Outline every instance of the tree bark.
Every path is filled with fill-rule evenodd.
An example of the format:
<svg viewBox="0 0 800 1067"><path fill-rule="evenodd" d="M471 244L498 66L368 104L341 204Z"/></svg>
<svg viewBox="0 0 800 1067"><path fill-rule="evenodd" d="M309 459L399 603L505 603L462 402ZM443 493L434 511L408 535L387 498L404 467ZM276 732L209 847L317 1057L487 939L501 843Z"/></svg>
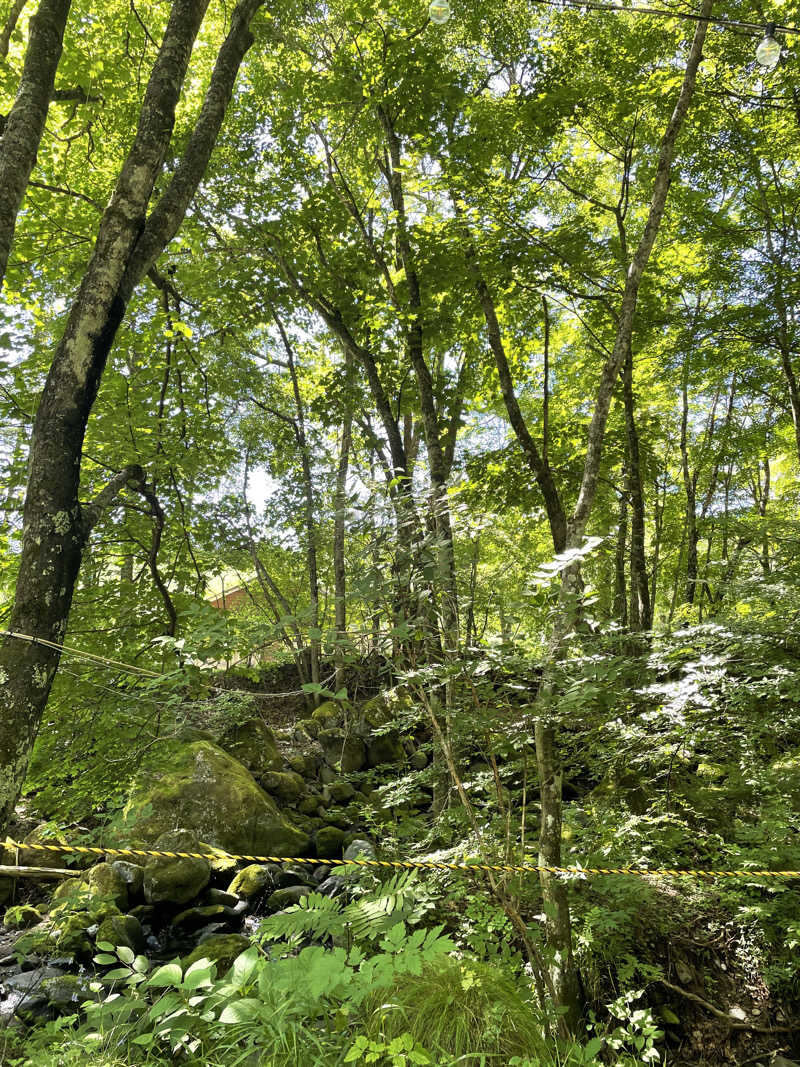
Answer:
<svg viewBox="0 0 800 1067"><path fill-rule="evenodd" d="M638 430L635 417L635 401L633 389L633 367L632 352L629 345L623 369L623 385L628 461L628 491L631 508L631 526L630 549L631 600L630 625L632 629L646 631L650 630L652 625L652 614L645 556L645 510Z"/></svg>
<svg viewBox="0 0 800 1067"><path fill-rule="evenodd" d="M133 143L120 171L112 197L100 221L95 247L53 359L35 418L24 509L22 548L10 628L57 643L63 640L87 535L78 493L83 439L104 368L132 291L174 235L211 155L242 58L252 42L249 23L261 0L243 0L234 13L230 31L219 52L204 103L187 148L164 195L148 220L147 209L171 139L175 114L196 37L209 0L174 0L164 37L150 75ZM59 661L59 649L6 639L0 649L0 693L7 715L0 731L0 833L4 827L21 789L35 737Z"/></svg>
<svg viewBox="0 0 800 1067"><path fill-rule="evenodd" d="M31 20L29 40L19 90L5 123L0 142L0 287L4 278L10 252L18 214L36 158L53 92L56 72L61 57L64 32L72 0L41 0L40 6ZM12 17L6 27L9 39L17 19ZM6 56L8 43L4 32L0 55ZM17 18L23 5L14 8Z"/></svg>

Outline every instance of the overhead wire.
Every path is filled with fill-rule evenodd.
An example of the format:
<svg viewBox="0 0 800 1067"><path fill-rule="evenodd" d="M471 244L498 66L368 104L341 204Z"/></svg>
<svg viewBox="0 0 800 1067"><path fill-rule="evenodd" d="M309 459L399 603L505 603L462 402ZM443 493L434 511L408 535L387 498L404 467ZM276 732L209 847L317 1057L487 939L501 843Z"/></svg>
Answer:
<svg viewBox="0 0 800 1067"><path fill-rule="evenodd" d="M730 29L742 29L754 34L763 33L767 24L775 31L792 34L800 34L800 28L772 22L767 20L757 23L743 20L727 19L723 17L705 16L693 12L645 6L630 6L622 4L599 2L595 0L531 0L536 4L557 9L568 8L583 10L617 12L707 23Z"/></svg>

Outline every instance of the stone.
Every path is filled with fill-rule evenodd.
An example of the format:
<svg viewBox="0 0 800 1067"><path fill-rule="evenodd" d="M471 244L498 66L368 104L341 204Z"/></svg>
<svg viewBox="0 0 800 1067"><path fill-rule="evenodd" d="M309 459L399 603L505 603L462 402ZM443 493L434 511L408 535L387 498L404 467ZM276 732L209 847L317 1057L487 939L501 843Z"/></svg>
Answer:
<svg viewBox="0 0 800 1067"><path fill-rule="evenodd" d="M180 828L192 831L197 840L237 854L261 854L282 855L303 854L309 846L309 837L280 816L274 801L257 784L243 765L216 745L201 740L185 745L166 745L158 763L141 767L132 788L126 811L132 835L144 841L152 841L165 831Z"/></svg>
<svg viewBox="0 0 800 1067"><path fill-rule="evenodd" d="M319 705L312 713L312 720L321 724L333 725L342 715L342 710L340 705L333 701L328 700Z"/></svg>
<svg viewBox="0 0 800 1067"><path fill-rule="evenodd" d="M327 762L333 767L339 768L342 773L350 773L358 771L364 767L367 757L367 751L363 740L351 732L345 733L340 729L327 728L320 731L318 738Z"/></svg>
<svg viewBox="0 0 800 1067"><path fill-rule="evenodd" d="M41 989L51 1006L60 1014L71 1014L77 1012L79 1005L87 1001L99 1001L103 995L102 991L91 991L89 979L69 974L64 974L46 979L42 982Z"/></svg>
<svg viewBox="0 0 800 1067"><path fill-rule="evenodd" d="M300 799L297 806L299 813L311 816L316 815L320 804L320 799L319 795L308 795Z"/></svg>
<svg viewBox="0 0 800 1067"><path fill-rule="evenodd" d="M276 873L280 873L278 868L268 865L251 864L238 872L228 887L228 893L249 900L274 887Z"/></svg>
<svg viewBox="0 0 800 1067"><path fill-rule="evenodd" d="M67 866L67 855L71 857L69 862L79 867L89 866L95 862L96 857L84 857L79 854L66 854L56 850L51 852L49 848L45 851L20 849L19 853L20 857L19 861L12 860L6 861L12 863L16 862L33 867L58 867ZM24 844L55 846L66 842L66 838L62 835L54 832L52 823L45 822L40 824L23 839Z"/></svg>
<svg viewBox="0 0 800 1067"><path fill-rule="evenodd" d="M315 838L317 856L321 858L341 858L345 835L343 831L335 827L330 826L326 826L317 831Z"/></svg>
<svg viewBox="0 0 800 1067"><path fill-rule="evenodd" d="M3 920L3 925L8 929L26 929L43 921L43 915L34 907L26 904L21 904L8 909L5 914Z"/></svg>
<svg viewBox="0 0 800 1067"><path fill-rule="evenodd" d="M291 804L297 801L306 791L306 786L302 777L294 771L271 771L261 776L261 783L264 790L269 794L284 802Z"/></svg>
<svg viewBox="0 0 800 1067"><path fill-rule="evenodd" d="M398 687L392 690L384 690L363 704L360 710L361 715L370 728L378 728L392 723L407 722L412 718L414 709L413 701L410 695Z"/></svg>
<svg viewBox="0 0 800 1067"><path fill-rule="evenodd" d="M86 930L94 924L91 915L86 911L72 911L57 918L44 921L26 931L17 942L15 948L27 956L51 957L64 956L71 959L88 955L91 951L91 945Z"/></svg>
<svg viewBox="0 0 800 1067"><path fill-rule="evenodd" d="M297 885L305 885L313 887L316 884L313 878L313 870L311 866L299 865L286 865L277 875L275 881L275 888L280 889Z"/></svg>
<svg viewBox="0 0 800 1067"><path fill-rule="evenodd" d="M185 970L194 963L203 958L209 959L217 965L217 975L222 976L231 966L236 958L252 946L249 939L243 935L234 934L213 934L201 941L191 954L180 961Z"/></svg>
<svg viewBox="0 0 800 1067"><path fill-rule="evenodd" d="M429 760L427 755L422 750L417 750L410 756L410 763L413 769L418 770L423 770L428 764Z"/></svg>
<svg viewBox="0 0 800 1067"><path fill-rule="evenodd" d="M236 907L240 902L240 898L236 894L224 891L217 888L209 888L206 892L204 900L205 904L210 905L222 905L231 908Z"/></svg>
<svg viewBox="0 0 800 1067"><path fill-rule="evenodd" d="M350 733L344 741L340 764L342 773L354 773L363 769L367 759L367 749L364 740Z"/></svg>
<svg viewBox="0 0 800 1067"><path fill-rule="evenodd" d="M325 784L329 784L337 780L337 776L333 768L327 765L323 765L320 769L320 780Z"/></svg>
<svg viewBox="0 0 800 1067"><path fill-rule="evenodd" d="M306 885L294 885L276 890L269 896L266 902L266 909L271 912L279 911L296 904L311 892L311 888Z"/></svg>
<svg viewBox="0 0 800 1067"><path fill-rule="evenodd" d="M367 764L371 768L385 764L403 764L407 758L399 734L395 729L386 733L371 737L367 745Z"/></svg>
<svg viewBox="0 0 800 1067"><path fill-rule="evenodd" d="M340 805L347 804L355 795L355 788L348 782L341 781L332 783L327 787L333 803Z"/></svg>
<svg viewBox="0 0 800 1067"><path fill-rule="evenodd" d="M129 915L110 916L101 922L96 933L96 941L111 943L117 947L125 946L137 953L143 952L145 948L145 940L141 924L135 916Z"/></svg>
<svg viewBox="0 0 800 1067"><path fill-rule="evenodd" d="M373 860L378 858L375 847L370 841L360 838L356 838L349 844L345 850L343 858L348 861L361 858Z"/></svg>
<svg viewBox="0 0 800 1067"><path fill-rule="evenodd" d="M311 719L302 719L298 725L303 728L310 737L316 739L320 729L320 725L318 721Z"/></svg>
<svg viewBox="0 0 800 1067"><path fill-rule="evenodd" d="M333 897L340 895L346 887L347 883L346 879L340 876L334 875L329 875L319 886L317 891L321 894L326 896Z"/></svg>
<svg viewBox="0 0 800 1067"><path fill-rule="evenodd" d="M130 910L129 914L138 920L142 926L151 926L157 914L157 909L152 905L144 904L136 906Z"/></svg>
<svg viewBox="0 0 800 1067"><path fill-rule="evenodd" d="M88 889L92 896L112 901L119 908L123 910L128 906L128 884L119 872L115 870L113 864L107 863L101 863L94 866L89 870L86 882Z"/></svg>
<svg viewBox="0 0 800 1067"><path fill-rule="evenodd" d="M166 902L182 904L194 899L208 884L210 879L210 867L206 859L184 858L173 859L152 857L144 869L144 893L146 901L151 904ZM191 832L182 829L164 833L157 838L154 848L159 851L171 851L194 852L200 851L197 840Z"/></svg>
<svg viewBox="0 0 800 1067"><path fill-rule="evenodd" d="M112 863L112 868L127 887L129 898L140 895L143 890L144 868L138 864L123 860L117 860Z"/></svg>
<svg viewBox="0 0 800 1067"><path fill-rule="evenodd" d="M235 921L237 916L233 909L221 904L212 904L204 906L190 908L181 912L172 919L172 926L185 932L197 929L213 921Z"/></svg>
<svg viewBox="0 0 800 1067"><path fill-rule="evenodd" d="M246 767L257 779L270 770L280 770L282 761L273 731L260 719L254 718L230 728L220 738L219 745Z"/></svg>

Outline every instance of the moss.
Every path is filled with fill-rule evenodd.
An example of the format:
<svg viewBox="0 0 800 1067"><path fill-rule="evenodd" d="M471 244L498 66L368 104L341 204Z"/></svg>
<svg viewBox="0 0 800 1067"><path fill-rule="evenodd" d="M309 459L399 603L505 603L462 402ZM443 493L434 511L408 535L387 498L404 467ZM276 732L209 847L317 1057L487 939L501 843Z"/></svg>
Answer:
<svg viewBox="0 0 800 1067"><path fill-rule="evenodd" d="M345 832L334 826L326 826L317 831L315 838L317 852L317 856L321 858L341 858L345 836Z"/></svg>
<svg viewBox="0 0 800 1067"><path fill-rule="evenodd" d="M33 906L24 904L10 907L6 912L3 919L3 924L9 929L26 929L41 922L43 918L41 913Z"/></svg>
<svg viewBox="0 0 800 1067"><path fill-rule="evenodd" d="M256 864L251 864L239 871L228 887L228 892L249 900L273 886L273 877L272 870L267 866Z"/></svg>
<svg viewBox="0 0 800 1067"><path fill-rule="evenodd" d="M191 954L181 960L182 967L186 968L201 959L206 958L217 964L217 974L222 975L228 970L238 956L249 948L252 943L244 935L234 934L213 935L196 947Z"/></svg>
<svg viewBox="0 0 800 1067"><path fill-rule="evenodd" d="M341 707L338 703L329 700L322 703L314 710L311 717L317 723L321 723L333 724L341 717L342 713Z"/></svg>
<svg viewBox="0 0 800 1067"><path fill-rule="evenodd" d="M193 831L198 839L233 853L266 854L292 854L304 852L308 847L308 837L293 827L280 816L274 802L256 783L246 768L229 754L210 742L199 741L188 744L167 745L155 764L142 767L133 786L125 814L135 838L150 842L168 830L183 828Z"/></svg>
<svg viewBox="0 0 800 1067"><path fill-rule="evenodd" d="M253 718L239 725L232 727L224 733L219 742L220 746L241 763L257 777L271 770L279 770L282 762L273 732L261 719Z"/></svg>
<svg viewBox="0 0 800 1067"><path fill-rule="evenodd" d="M278 799L291 803L297 801L306 791L306 786L302 777L294 771L271 771L262 776L262 784L265 791Z"/></svg>
<svg viewBox="0 0 800 1067"><path fill-rule="evenodd" d="M133 915L118 915L106 918L99 926L96 936L96 941L105 941L117 946L126 946L136 952L141 952L145 946L144 935L139 921Z"/></svg>
<svg viewBox="0 0 800 1067"><path fill-rule="evenodd" d="M92 895L111 899L123 911L128 905L128 889L127 884L120 873L110 863L100 863L90 869L87 879L87 886Z"/></svg>
<svg viewBox="0 0 800 1067"><path fill-rule="evenodd" d="M210 865L202 858L151 858L144 870L144 894L148 903L170 902L180 904L187 903L198 895L210 881ZM197 840L192 833L186 830L177 830L161 834L155 844L155 850L173 852L195 852L202 851Z"/></svg>

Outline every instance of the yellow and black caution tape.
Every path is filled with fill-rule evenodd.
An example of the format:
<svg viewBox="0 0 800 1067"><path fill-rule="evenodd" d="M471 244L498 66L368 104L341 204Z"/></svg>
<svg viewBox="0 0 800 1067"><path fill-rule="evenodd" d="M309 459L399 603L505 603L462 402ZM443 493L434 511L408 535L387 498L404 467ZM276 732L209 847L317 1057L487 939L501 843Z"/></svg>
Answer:
<svg viewBox="0 0 800 1067"><path fill-rule="evenodd" d="M29 844L6 838L5 848L119 858L126 857L180 859L184 858L212 860L225 859L258 863L299 864L313 866L343 867L352 866L397 870L434 870L523 874L544 872L555 875L599 876L604 875L630 875L638 877L750 878L800 878L800 870L715 870L629 867L615 868L597 868L577 866L550 866L535 864L512 865L473 863L450 863L438 861L357 859L352 860L241 854L233 854L220 849L214 849L207 852L187 852L58 844Z"/></svg>

